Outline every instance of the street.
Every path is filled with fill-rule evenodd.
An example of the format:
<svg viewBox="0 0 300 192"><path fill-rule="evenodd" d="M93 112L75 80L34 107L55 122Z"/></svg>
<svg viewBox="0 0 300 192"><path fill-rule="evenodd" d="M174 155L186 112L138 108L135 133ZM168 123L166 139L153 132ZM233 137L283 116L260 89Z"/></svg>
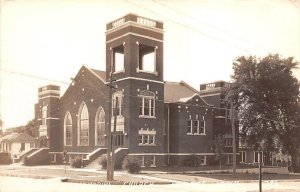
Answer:
<svg viewBox="0 0 300 192"><path fill-rule="evenodd" d="M221 182L212 184L204 183L178 183L166 185L143 185L143 183L130 185L119 185L97 184L99 185L93 184L65 183L58 178L50 179L36 179L16 177L0 177L0 192L54 192L69 191L78 192L82 191L87 192L96 192L127 191L137 191L148 192L153 191L164 192L169 191L180 192L184 191L193 192L199 191L208 192L214 191L215 192L253 192L258 191L258 183L245 183L225 182ZM283 181L279 182L273 181L275 182L263 183L263 191L287 192L291 191L293 192L300 191L300 182L288 182Z"/></svg>

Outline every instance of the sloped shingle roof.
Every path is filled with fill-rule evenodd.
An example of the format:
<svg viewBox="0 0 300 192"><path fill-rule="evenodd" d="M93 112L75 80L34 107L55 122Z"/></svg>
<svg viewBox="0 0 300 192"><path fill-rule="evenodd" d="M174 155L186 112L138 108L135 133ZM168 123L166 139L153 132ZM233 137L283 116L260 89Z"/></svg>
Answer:
<svg viewBox="0 0 300 192"><path fill-rule="evenodd" d="M98 77L104 81L106 81L106 72L104 71L102 71L94 69L90 69L91 71L95 73Z"/></svg>
<svg viewBox="0 0 300 192"><path fill-rule="evenodd" d="M4 143L12 143L16 142L21 143L31 143L35 141L35 138L25 133L12 133L10 134L5 136L1 138L0 137L0 142L2 143L6 142Z"/></svg>
<svg viewBox="0 0 300 192"><path fill-rule="evenodd" d="M196 94L200 94L199 93L196 89L193 88L189 85L182 81L180 82L165 82L164 87L164 98L165 102L171 102L169 103L176 102L180 102L181 99L185 98L189 98Z"/></svg>

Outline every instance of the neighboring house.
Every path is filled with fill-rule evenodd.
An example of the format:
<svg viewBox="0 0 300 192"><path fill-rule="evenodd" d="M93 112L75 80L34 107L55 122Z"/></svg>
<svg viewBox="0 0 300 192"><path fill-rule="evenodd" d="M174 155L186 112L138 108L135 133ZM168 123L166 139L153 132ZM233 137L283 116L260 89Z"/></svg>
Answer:
<svg viewBox="0 0 300 192"><path fill-rule="evenodd" d="M206 102L200 97L199 92L184 82L165 82L163 76L163 23L134 15L130 14L107 24L106 39L106 71L101 71L82 66L65 93L60 97L60 87L54 85L50 85L39 88L38 93L38 102L35 106L36 118L40 124L39 147L49 147L52 161L61 161L58 157L62 155L62 151L67 151L68 157L78 155L86 158L107 148L109 128L107 124L110 120L113 129L114 118L109 119L109 113L116 114L116 122L115 144L119 151L125 148L127 155L138 157L143 166L161 166L172 163L181 163L184 159L193 154L197 155L204 166L207 162L207 157L215 155L212 150L213 140L213 107ZM112 106L108 105L110 95L109 90L110 74L112 74L113 81ZM110 111L111 107L115 113Z"/></svg>
<svg viewBox="0 0 300 192"><path fill-rule="evenodd" d="M4 136L1 138L0 139L1 148L0 151L8 152L10 153L12 158L13 158L22 153L23 152L35 147L35 138L25 133L11 133L11 134Z"/></svg>

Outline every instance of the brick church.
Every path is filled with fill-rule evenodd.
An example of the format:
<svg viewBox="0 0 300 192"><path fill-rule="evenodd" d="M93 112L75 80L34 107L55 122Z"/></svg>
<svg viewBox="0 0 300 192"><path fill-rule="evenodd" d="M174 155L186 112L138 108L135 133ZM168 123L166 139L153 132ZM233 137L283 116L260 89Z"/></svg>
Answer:
<svg viewBox="0 0 300 192"><path fill-rule="evenodd" d="M106 71L92 69L85 65L81 67L66 92L61 95L59 86L53 85L48 85L38 89L38 102L35 106L35 118L40 122L38 143L41 151L45 150L51 157L52 163L58 163L62 161L62 152L66 150L68 160L80 155L87 164L107 153L110 131L113 131L116 159L122 160L126 155L134 156L140 159L142 166L162 166L172 164L179 164L191 155L196 155L203 165L209 164L216 154L214 150L214 135L220 132L228 137L228 149L226 153L230 163L232 156L232 143L230 127L225 127L225 114L217 110L215 106L219 107L221 99L221 89L226 86L225 82L201 85L201 91L193 88L185 82L169 82L164 80L163 72L163 54L164 44L163 23L131 14L129 14L119 19L108 23L106 27Z"/></svg>

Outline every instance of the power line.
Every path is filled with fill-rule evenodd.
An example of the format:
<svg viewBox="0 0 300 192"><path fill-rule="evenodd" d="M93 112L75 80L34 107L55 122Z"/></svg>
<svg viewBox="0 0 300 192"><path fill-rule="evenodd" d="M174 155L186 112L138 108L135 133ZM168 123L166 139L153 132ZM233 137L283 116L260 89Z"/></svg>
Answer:
<svg viewBox="0 0 300 192"><path fill-rule="evenodd" d="M295 8L300 9L300 4L298 4L296 0L288 0Z"/></svg>
<svg viewBox="0 0 300 192"><path fill-rule="evenodd" d="M251 53L248 49L244 48L232 43L226 41L220 38L215 37L211 35L201 31L195 28L177 21L172 19L167 18L162 15L159 13L144 7L139 5L139 4L134 3L129 0L123 0L137 7L152 13L156 15L162 16L163 17L171 22L181 26L191 31L193 31L216 41L223 44L228 45L238 50L241 50L249 54Z"/></svg>
<svg viewBox="0 0 300 192"><path fill-rule="evenodd" d="M229 110L229 108L223 107L218 107L211 105L197 105L185 103L177 101L178 102L171 102L183 106L190 107L194 107L206 109L217 110ZM58 82L66 84L68 82L64 82L51 79L46 79L42 77L34 75L23 73L13 71L1 70L7 72L29 77L32 78L45 80L53 82ZM300 127L300 126L287 123L284 122L279 120L271 119L266 118L253 115L252 116L257 118L260 119L264 119L264 120L276 122L295 127ZM96 91L100 91L99 90L97 87L87 86L83 86L79 85L79 87L92 89ZM155 102L156 102L168 103L172 101L158 99L154 98ZM133 95L121 93L125 96L131 97L134 98L141 98L141 96L137 95ZM234 118L232 119L238 120L240 120L236 118ZM233 109L236 112L239 110ZM72 84L71 84L71 86L76 86ZM123 87L125 88L129 87L128 85L127 87ZM75 83L76 85L76 80ZM200 95L199 96L202 98Z"/></svg>
<svg viewBox="0 0 300 192"><path fill-rule="evenodd" d="M35 79L38 79L47 81L54 82L62 84L70 84L69 82L61 81L47 78L35 75L25 73L21 72L15 71L4 69L0 69L0 71L6 72L8 73L15 74L28 77Z"/></svg>
<svg viewBox="0 0 300 192"><path fill-rule="evenodd" d="M213 29L218 31L235 38L241 41L246 42L247 42L246 40L238 36L227 31L221 29L217 27L207 23L199 20L199 19L187 14L177 10L177 9L172 8L161 2L156 0L151 0L154 2L162 6L179 14L189 18L195 21L203 23L209 27Z"/></svg>

